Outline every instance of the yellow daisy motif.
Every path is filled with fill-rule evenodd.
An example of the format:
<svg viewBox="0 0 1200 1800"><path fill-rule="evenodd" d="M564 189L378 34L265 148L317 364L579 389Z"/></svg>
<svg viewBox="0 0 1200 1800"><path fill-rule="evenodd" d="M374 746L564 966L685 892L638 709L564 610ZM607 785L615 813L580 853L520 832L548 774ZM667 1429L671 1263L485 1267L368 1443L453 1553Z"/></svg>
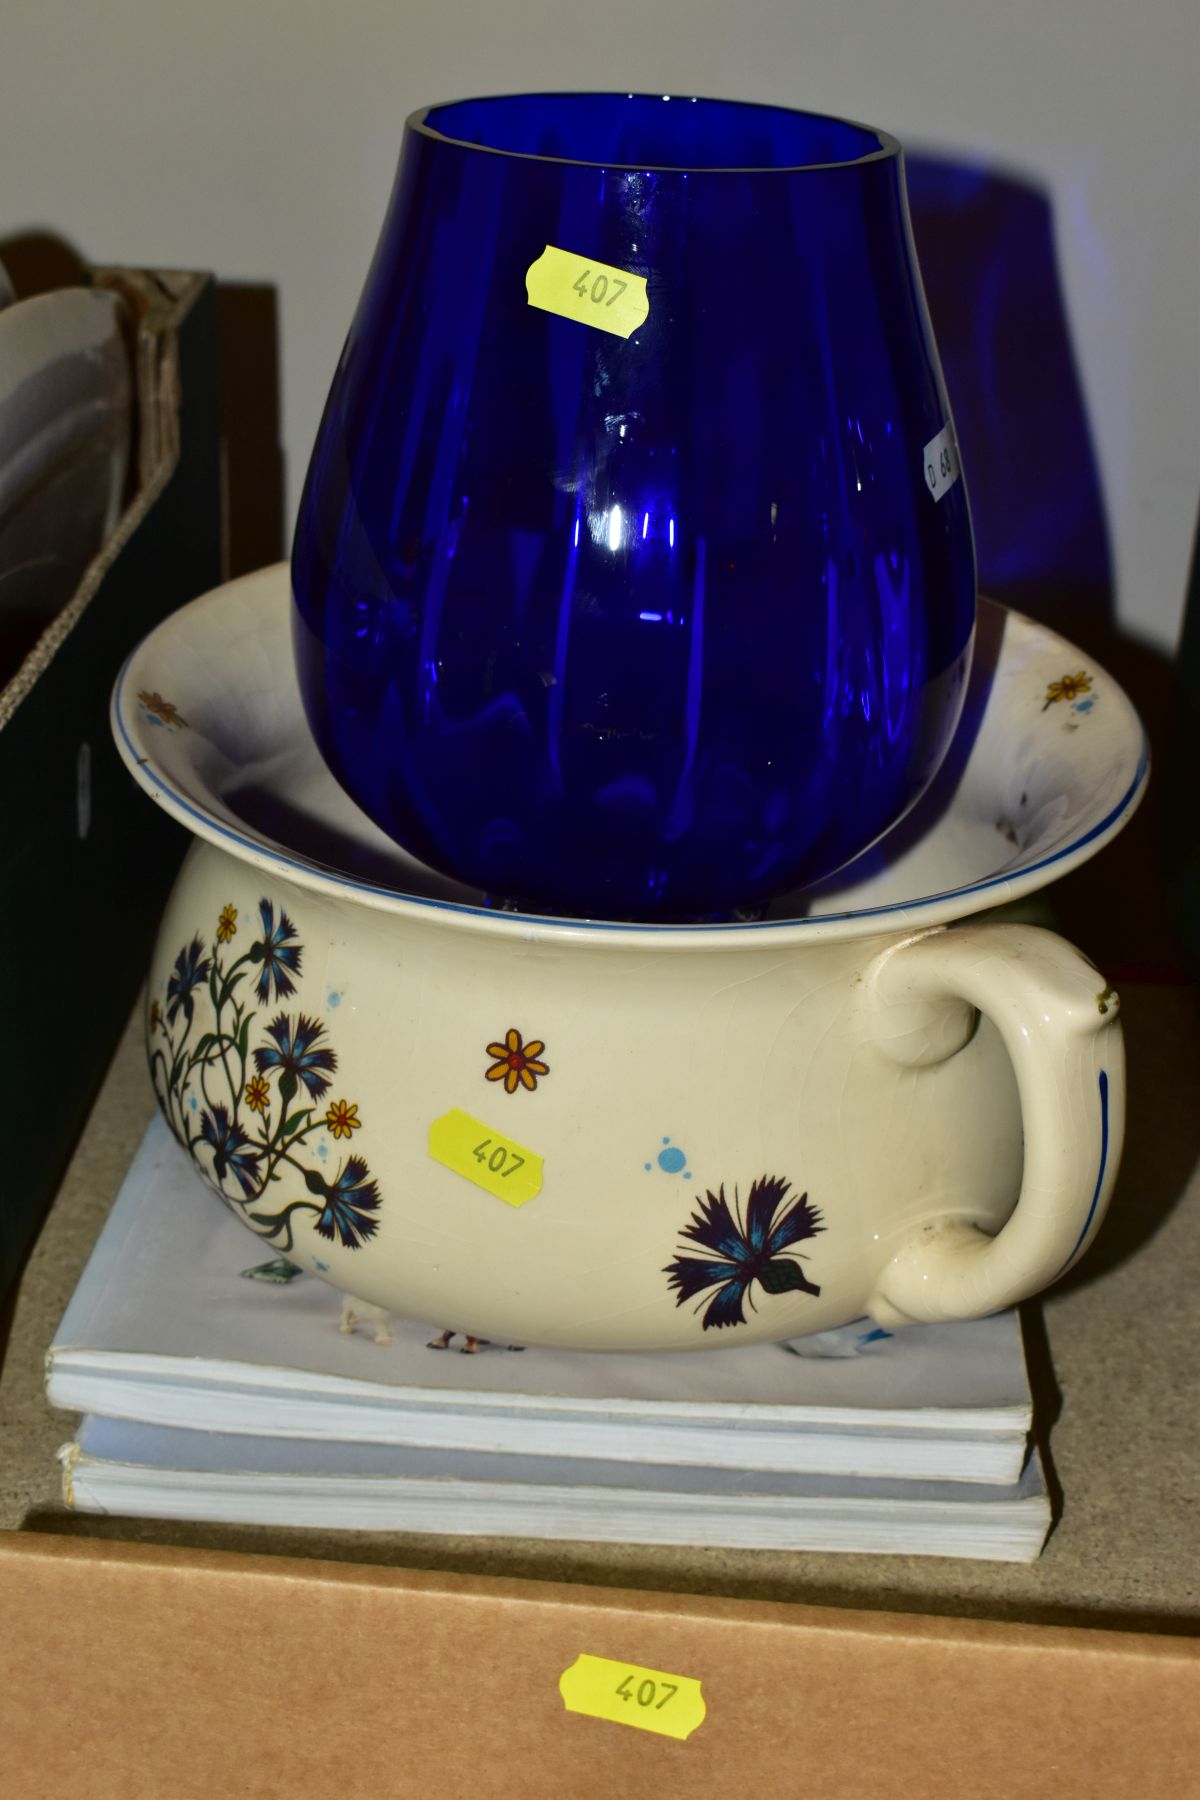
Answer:
<svg viewBox="0 0 1200 1800"><path fill-rule="evenodd" d="M1091 678L1082 670L1074 674L1066 674L1058 680L1048 684L1043 710L1047 710L1050 705L1063 701L1073 702L1092 688Z"/></svg>
<svg viewBox="0 0 1200 1800"><path fill-rule="evenodd" d="M487 1045L487 1055L497 1060L486 1070L486 1079L494 1082L503 1081L507 1094L515 1093L519 1085L532 1092L536 1089L538 1079L550 1072L549 1065L540 1059L545 1048L544 1041L535 1039L524 1043L520 1032L510 1027L503 1042L492 1042Z"/></svg>
<svg viewBox="0 0 1200 1800"><path fill-rule="evenodd" d="M253 1075L248 1082L245 1091L245 1099L249 1109L265 1115L269 1100L269 1090L267 1080L262 1075Z"/></svg>
<svg viewBox="0 0 1200 1800"><path fill-rule="evenodd" d="M230 942L236 931L237 908L228 902L223 908L219 916L216 934L217 941L224 944Z"/></svg>
<svg viewBox="0 0 1200 1800"><path fill-rule="evenodd" d="M169 729L179 727L186 728L187 723L173 703L165 699L155 691L143 690L136 696L146 712Z"/></svg>
<svg viewBox="0 0 1200 1800"><path fill-rule="evenodd" d="M331 1103L324 1117L324 1123L332 1136L338 1139L349 1139L354 1131L360 1128L362 1123L358 1116L357 1103L350 1103L344 1100L336 1100Z"/></svg>

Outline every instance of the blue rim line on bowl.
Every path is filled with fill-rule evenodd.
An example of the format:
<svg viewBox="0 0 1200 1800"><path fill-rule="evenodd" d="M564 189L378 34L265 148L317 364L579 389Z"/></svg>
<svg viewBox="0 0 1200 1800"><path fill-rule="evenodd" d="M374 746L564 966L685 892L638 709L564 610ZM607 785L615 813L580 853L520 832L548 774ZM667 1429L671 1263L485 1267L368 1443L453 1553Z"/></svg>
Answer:
<svg viewBox="0 0 1200 1800"><path fill-rule="evenodd" d="M198 836L253 866L295 879L302 886L329 894L352 894L377 911L422 911L448 926L468 918L478 927L528 940L552 938L633 948L660 945L671 936L690 948L732 948L748 934L770 932L784 945L792 938L868 936L874 921L917 929L943 924L1046 886L1037 877L1058 864L1063 875L1108 837L1114 836L1142 798L1149 770L1149 748L1143 726L1136 772L1116 804L1076 839L1026 867L906 901L895 901L802 917L686 925L570 918L519 912L499 912L474 903L411 893L366 880L267 844L236 829L185 796L141 757L124 719L130 670L144 648L144 640L127 658L117 678L110 706L110 719L119 752L133 776L153 800ZM189 604L200 605L225 593L219 588ZM1004 609L1023 621L1025 615Z"/></svg>

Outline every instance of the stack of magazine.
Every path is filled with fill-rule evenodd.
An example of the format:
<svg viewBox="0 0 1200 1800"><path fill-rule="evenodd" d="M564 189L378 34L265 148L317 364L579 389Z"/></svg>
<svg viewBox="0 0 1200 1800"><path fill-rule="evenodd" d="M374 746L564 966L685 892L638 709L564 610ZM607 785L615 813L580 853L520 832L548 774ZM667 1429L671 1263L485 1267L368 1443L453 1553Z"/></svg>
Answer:
<svg viewBox="0 0 1200 1800"><path fill-rule="evenodd" d="M697 1354L578 1353L477 1342L432 1323L354 1321L331 1288L255 1243L201 1182L160 1120L145 1138L55 1337L46 1366L51 1403L87 1415L62 1456L66 1502L80 1510L227 1522L796 1550L832 1550L1033 1560L1051 1522L1041 1467L1029 1448L1031 1405L1019 1326L1014 1313L964 1325L921 1327L890 1335L864 1321L786 1345L758 1345Z"/></svg>

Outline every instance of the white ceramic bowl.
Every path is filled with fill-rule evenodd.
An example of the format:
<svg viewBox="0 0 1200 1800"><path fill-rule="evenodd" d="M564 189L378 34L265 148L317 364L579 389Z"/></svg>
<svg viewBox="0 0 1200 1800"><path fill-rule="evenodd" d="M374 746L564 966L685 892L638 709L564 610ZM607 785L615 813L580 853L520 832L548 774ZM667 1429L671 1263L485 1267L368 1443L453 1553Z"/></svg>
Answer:
<svg viewBox="0 0 1200 1800"><path fill-rule="evenodd" d="M1060 939L1028 926L950 923L1036 889L1098 851L1133 812L1147 779L1143 731L1118 685L1057 636L985 602L963 728L937 786L902 829L787 916L715 927L622 926L494 913L414 863L364 817L331 779L308 733L292 668L287 570L280 566L226 587L173 615L132 656L113 695L114 733L135 778L197 837L164 918L149 980L148 1048L157 1093L175 1132L236 1213L274 1248L365 1302L491 1338L582 1347L685 1348L799 1336L869 1313L883 1324L972 1316L1006 1305L1052 1280L1087 1247L1106 1206L1121 1146L1124 1071L1115 997L1093 967Z"/></svg>

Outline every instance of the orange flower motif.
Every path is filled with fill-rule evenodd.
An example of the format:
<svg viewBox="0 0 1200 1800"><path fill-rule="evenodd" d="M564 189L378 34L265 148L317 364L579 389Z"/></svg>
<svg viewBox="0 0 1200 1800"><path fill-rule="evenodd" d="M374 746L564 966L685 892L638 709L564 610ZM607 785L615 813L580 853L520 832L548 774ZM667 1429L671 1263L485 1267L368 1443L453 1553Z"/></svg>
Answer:
<svg viewBox="0 0 1200 1800"><path fill-rule="evenodd" d="M245 1100L251 1110L265 1115L269 1100L269 1090L267 1080L260 1075L253 1075L247 1083L245 1091Z"/></svg>
<svg viewBox="0 0 1200 1800"><path fill-rule="evenodd" d="M344 1100L336 1100L330 1104L323 1121L332 1136L338 1139L349 1139L354 1131L360 1128L362 1123L358 1116L357 1103L350 1103Z"/></svg>
<svg viewBox="0 0 1200 1800"><path fill-rule="evenodd" d="M514 1094L519 1084L533 1092L536 1088L538 1079L550 1072L549 1065L540 1059L545 1048L543 1040L533 1040L523 1044L522 1035L515 1029L509 1029L503 1043L494 1042L487 1045L487 1054L495 1060L485 1073L489 1081L503 1081L508 1094Z"/></svg>
<svg viewBox="0 0 1200 1800"><path fill-rule="evenodd" d="M1058 680L1048 684L1043 711L1051 705L1061 701L1073 702L1082 694L1089 691L1092 686L1091 678L1082 670L1074 674L1066 674Z"/></svg>
<svg viewBox="0 0 1200 1800"><path fill-rule="evenodd" d="M228 902L223 908L219 916L216 932L217 941L221 943L229 943L236 932L237 908Z"/></svg>
<svg viewBox="0 0 1200 1800"><path fill-rule="evenodd" d="M187 723L174 704L166 700L155 691L141 690L138 695L138 699L144 709L161 723L169 728L181 727L186 728Z"/></svg>

